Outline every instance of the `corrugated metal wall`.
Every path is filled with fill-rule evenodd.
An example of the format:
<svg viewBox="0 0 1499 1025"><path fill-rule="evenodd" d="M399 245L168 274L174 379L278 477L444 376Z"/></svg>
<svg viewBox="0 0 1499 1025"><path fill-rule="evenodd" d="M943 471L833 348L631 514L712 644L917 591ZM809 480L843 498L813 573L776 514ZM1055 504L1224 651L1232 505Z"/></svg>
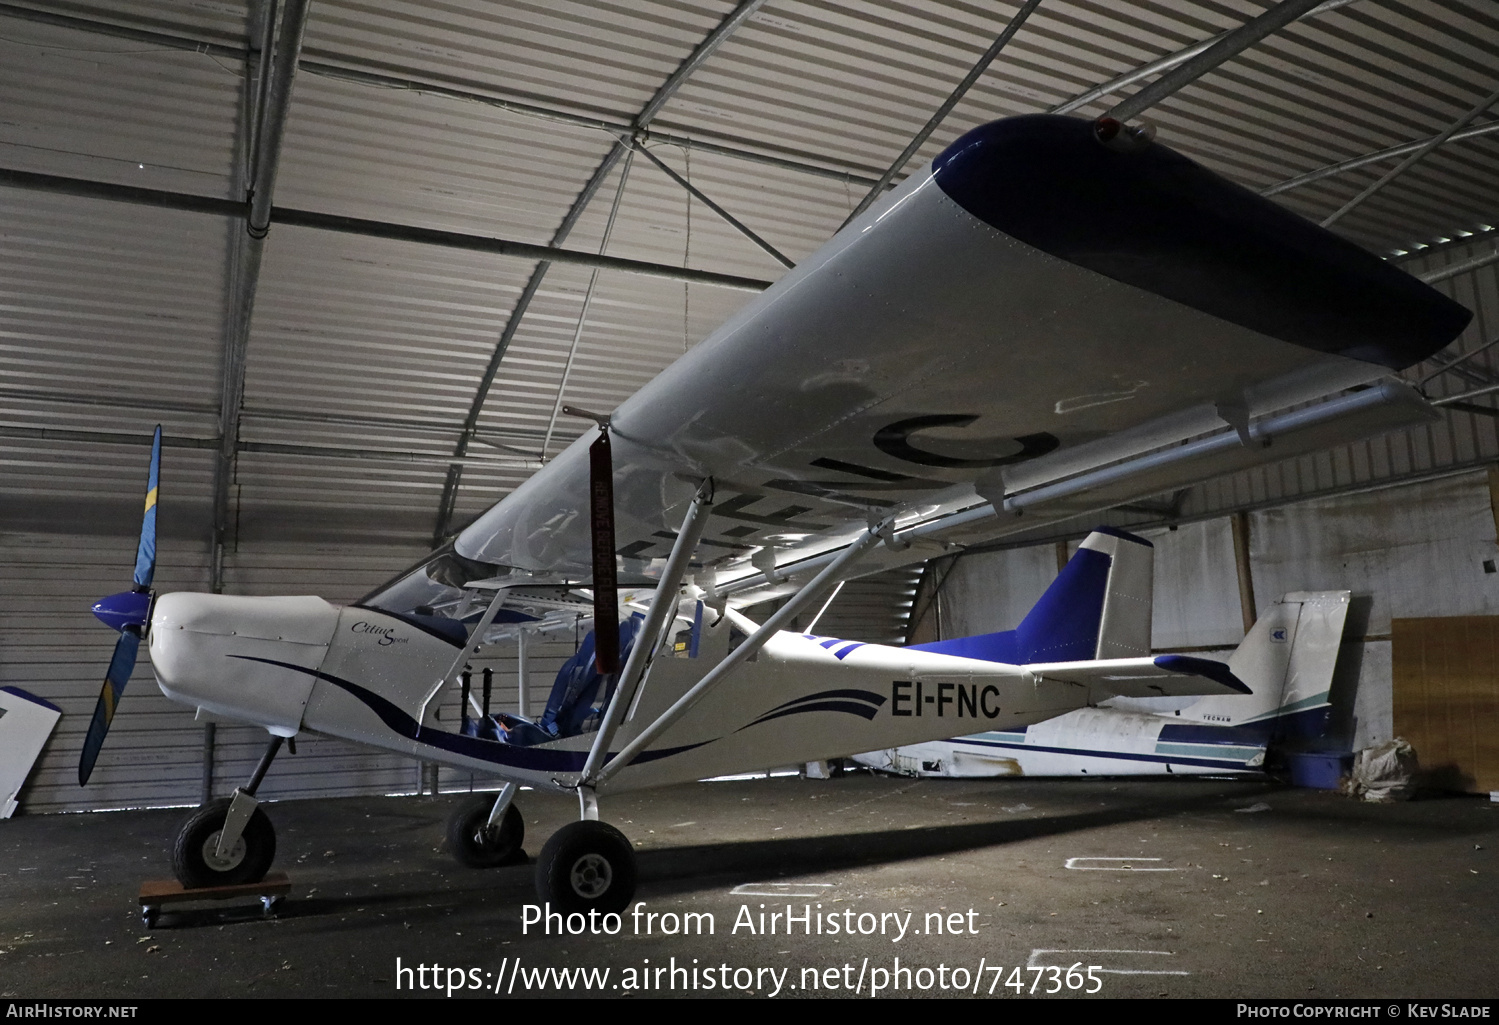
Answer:
<svg viewBox="0 0 1499 1025"><path fill-rule="evenodd" d="M1288 591L1346 589L1354 594L1339 674L1356 693L1341 696L1351 717L1344 740L1358 748L1391 736L1390 619L1395 618L1499 614L1499 548L1488 474L1483 471L1253 512L1249 518L1250 573L1259 612ZM1244 636L1230 520L1225 517L1142 533L1156 545L1153 647L1163 651L1232 647ZM1053 543L961 557L940 594L944 638L1014 627L1056 574Z"/></svg>
<svg viewBox="0 0 1499 1025"><path fill-rule="evenodd" d="M21 797L22 813L198 804L203 778L204 728L190 710L167 700L156 687L145 648L87 789L77 786L78 756L116 636L88 613L95 599L128 587L135 537L17 533L0 533L0 685L21 687L60 706L64 715ZM352 601L424 553L418 546L336 545L285 542L242 547L225 561L226 590L244 595L317 594L336 602ZM283 751L267 777L261 794L269 799L415 791L418 771L412 760L330 738L302 737L295 757ZM269 737L259 728L221 724L216 729L213 771L215 794L225 795L248 778ZM208 589L207 545L166 538L160 546L157 588L163 591ZM574 650L570 643L534 644L528 654L532 712L542 709L558 667ZM497 646L474 661L476 672L487 665L495 669L494 708L516 710L516 652L514 646ZM457 717L458 695L456 690L441 703L443 720ZM443 773L444 787L468 787L469 775Z"/></svg>

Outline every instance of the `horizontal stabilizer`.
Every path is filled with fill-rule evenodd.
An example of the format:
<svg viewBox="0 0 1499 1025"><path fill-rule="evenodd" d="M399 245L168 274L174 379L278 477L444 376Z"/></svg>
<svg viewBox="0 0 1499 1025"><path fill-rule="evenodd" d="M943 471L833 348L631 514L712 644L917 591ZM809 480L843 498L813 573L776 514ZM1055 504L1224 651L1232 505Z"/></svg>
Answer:
<svg viewBox="0 0 1499 1025"><path fill-rule="evenodd" d="M1039 677L1087 686L1106 696L1149 697L1236 694L1251 694L1252 690L1231 673L1226 663L1183 655L1159 655L1150 657L1026 665L1025 669Z"/></svg>

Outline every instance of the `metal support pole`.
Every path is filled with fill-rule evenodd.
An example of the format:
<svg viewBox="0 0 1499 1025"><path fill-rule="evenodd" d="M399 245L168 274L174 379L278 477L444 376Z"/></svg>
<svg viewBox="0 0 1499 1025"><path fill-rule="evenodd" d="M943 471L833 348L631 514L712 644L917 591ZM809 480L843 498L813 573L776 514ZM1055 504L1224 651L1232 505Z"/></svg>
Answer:
<svg viewBox="0 0 1499 1025"><path fill-rule="evenodd" d="M832 593L824 603L808 625L805 628L803 632L809 634L813 632L816 626L831 605L836 599L847 582L848 581L844 580L839 582Z"/></svg>
<svg viewBox="0 0 1499 1025"><path fill-rule="evenodd" d="M529 690L528 667L528 634L523 628L517 636L517 692L518 713L523 717L529 717Z"/></svg>
<svg viewBox="0 0 1499 1025"><path fill-rule="evenodd" d="M662 84L627 127L631 134L646 128L665 104L680 88L690 74L711 57L739 26L760 8L766 0L741 0L734 10L717 25ZM544 258L535 269L507 318L485 371L480 380L454 454L464 456L471 441L501 363L551 265ZM569 208L551 239L551 247L559 247L570 234L617 161L622 158L629 148L625 141L616 139ZM449 528L463 471L461 466L455 465L449 469L439 501L434 528L434 545L442 542Z"/></svg>
<svg viewBox="0 0 1499 1025"><path fill-rule="evenodd" d="M586 325L598 278L600 272L596 268L591 274L584 295L575 330L559 383L553 407L539 453L540 461L546 462L557 419L563 407L563 398ZM633 161L633 150L625 160L599 245L599 255L604 256L608 247L627 185Z"/></svg>
<svg viewBox="0 0 1499 1025"><path fill-rule="evenodd" d="M1494 338L1475 349L1442 365L1436 370L1422 377L1416 382L1418 386L1423 386L1433 379L1447 373L1457 371L1464 364L1499 344L1499 334Z"/></svg>
<svg viewBox="0 0 1499 1025"><path fill-rule="evenodd" d="M637 140L629 139L630 145L670 178L738 231L788 269L795 266L794 262L780 252L768 242L689 182Z"/></svg>
<svg viewBox="0 0 1499 1025"><path fill-rule="evenodd" d="M1262 189L1260 195L1272 196L1379 161L1405 155L1420 149L1438 137L1433 136L1376 151L1325 166L1282 181ZM1499 121L1490 121L1483 124L1459 131L1449 136L1446 142L1456 142L1488 135L1499 130Z"/></svg>
<svg viewBox="0 0 1499 1025"><path fill-rule="evenodd" d="M871 548L881 542L881 533L892 521L885 522L867 531L840 553L836 559L791 598L757 630L618 753L594 773L593 785L600 784L626 765L687 713L734 669L755 654L778 632L835 581L843 579L848 569Z"/></svg>
<svg viewBox="0 0 1499 1025"><path fill-rule="evenodd" d="M491 809L486 825L491 827L498 825L511 804L518 787L514 782L506 782L501 788Z"/></svg>
<svg viewBox="0 0 1499 1025"><path fill-rule="evenodd" d="M484 637L498 612L503 605L508 592L506 588L499 588L496 592L465 645L459 652L445 674L431 687L424 699L417 720L419 730L425 723L427 710L434 697L447 685L458 680L467 663L482 646Z"/></svg>
<svg viewBox="0 0 1499 1025"><path fill-rule="evenodd" d="M1499 260L1499 246L1492 251L1488 253L1448 267L1421 275L1421 280L1428 284L1433 284L1486 266Z"/></svg>
<svg viewBox="0 0 1499 1025"><path fill-rule="evenodd" d="M1151 76L1178 66L1207 50L1230 34L1231 29L1136 68L1099 85L1069 100L1050 109L1049 113L1059 114L1068 113ZM1303 16L1312 17L1354 3L1359 0L1328 0Z"/></svg>
<svg viewBox="0 0 1499 1025"><path fill-rule="evenodd" d="M630 707L632 695L657 651L664 627L676 613L680 586L706 524L713 501L713 486L711 478L700 486L689 507L663 571L644 622L628 657L580 777L580 785L588 785L605 759L625 709Z"/></svg>
<svg viewBox="0 0 1499 1025"><path fill-rule="evenodd" d="M1476 117L1499 101L1499 89L1488 95L1440 134L1434 137L1345 203L1321 222L1322 227L1328 227L1357 207L1448 140Z"/></svg>
<svg viewBox="0 0 1499 1025"><path fill-rule="evenodd" d="M1220 37L1217 41L1141 90L1117 104L1108 112L1108 116L1122 122L1130 120L1288 24L1304 16L1321 5L1322 0L1282 0L1278 4Z"/></svg>
<svg viewBox="0 0 1499 1025"><path fill-rule="evenodd" d="M840 227L847 225L879 198L890 185L894 178L905 166L994 60L1039 4L1041 0L1026 0L999 35L965 77L887 169L877 182L848 216Z"/></svg>
<svg viewBox="0 0 1499 1025"><path fill-rule="evenodd" d="M287 0L270 61L262 60L262 69L269 65L269 84L260 83L265 105L256 111L254 147L251 162L245 219L246 232L232 246L232 295L225 332L220 387L219 424L220 446L214 470L211 543L214 567L220 567L229 538L231 491L236 473L241 409L244 393L246 356L263 255L264 240L269 228L272 198L293 83L300 54L310 0ZM222 581L216 570L211 590L222 590ZM266 8L266 22L273 21L274 7ZM263 38L269 40L274 30L267 24Z"/></svg>

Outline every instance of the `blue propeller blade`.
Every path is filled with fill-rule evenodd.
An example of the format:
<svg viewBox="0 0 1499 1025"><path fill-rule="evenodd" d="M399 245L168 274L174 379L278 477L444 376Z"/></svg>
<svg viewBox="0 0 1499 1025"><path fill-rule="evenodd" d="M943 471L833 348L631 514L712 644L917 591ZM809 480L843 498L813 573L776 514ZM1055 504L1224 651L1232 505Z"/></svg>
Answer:
<svg viewBox="0 0 1499 1025"><path fill-rule="evenodd" d="M154 433L143 520L133 577L134 591L105 598L95 605L95 614L120 632L81 752L79 767L79 784L87 784L113 719L121 696L133 672L150 608L150 590L156 565L157 511L162 439L162 430L159 424Z"/></svg>
<svg viewBox="0 0 1499 1025"><path fill-rule="evenodd" d="M143 521L134 572L134 584L138 590L149 590L153 579L156 562L157 507L162 439L161 427L157 425L154 435Z"/></svg>
<svg viewBox="0 0 1499 1025"><path fill-rule="evenodd" d="M86 785L112 721L121 695L134 669L141 638L134 628L125 628L118 639L84 743L79 766L79 785Z"/></svg>

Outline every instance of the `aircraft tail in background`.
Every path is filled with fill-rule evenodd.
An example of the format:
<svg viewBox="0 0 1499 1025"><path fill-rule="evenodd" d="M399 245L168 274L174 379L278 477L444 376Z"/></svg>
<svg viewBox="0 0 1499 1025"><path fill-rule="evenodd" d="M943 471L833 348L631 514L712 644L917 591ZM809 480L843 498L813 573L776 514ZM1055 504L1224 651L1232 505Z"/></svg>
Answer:
<svg viewBox="0 0 1499 1025"><path fill-rule="evenodd" d="M1041 776L1172 774L1216 774L1261 771L1275 746L1323 735L1331 713L1329 694L1351 596L1348 591L1290 592L1268 607L1227 662L1233 674L1253 691L1251 695L1202 697L1196 699L1116 698L1099 707L1081 709L1018 730L994 731L948 740L872 752L855 759L872 767L911 775L969 777L1012 775Z"/></svg>
<svg viewBox="0 0 1499 1025"><path fill-rule="evenodd" d="M1057 577L1015 630L909 646L913 649L1016 665L1140 657L1150 655L1152 626L1153 546L1149 541L1112 528L1100 527L1089 534Z"/></svg>

